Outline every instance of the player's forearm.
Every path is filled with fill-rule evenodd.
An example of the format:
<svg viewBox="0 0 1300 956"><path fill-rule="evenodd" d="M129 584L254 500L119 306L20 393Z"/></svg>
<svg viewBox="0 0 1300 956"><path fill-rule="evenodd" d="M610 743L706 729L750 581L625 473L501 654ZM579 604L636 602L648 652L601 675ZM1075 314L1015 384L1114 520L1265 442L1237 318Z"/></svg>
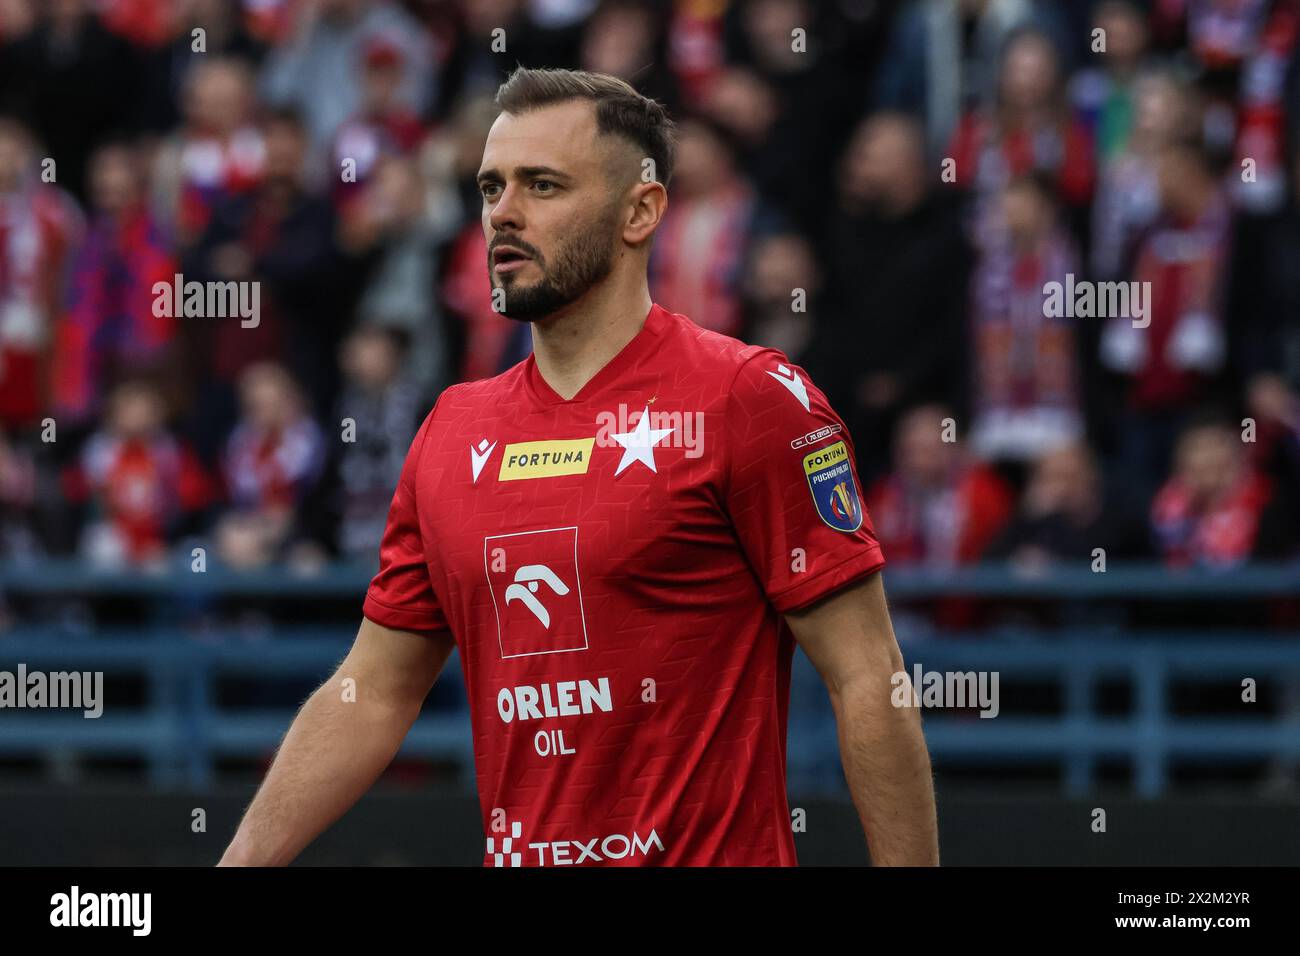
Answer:
<svg viewBox="0 0 1300 956"><path fill-rule="evenodd" d="M930 866L939 863L936 808L929 757L921 727L918 709L893 707L890 701L890 684L873 675L843 686L831 696L838 723L841 754L848 785L866 833L873 865Z"/></svg>
<svg viewBox="0 0 1300 956"><path fill-rule="evenodd" d="M345 700L337 674L310 697L289 729L264 782L245 815L220 865L276 866L289 864L310 842L351 807L366 792L391 761L418 713L418 707L394 707L379 701Z"/></svg>

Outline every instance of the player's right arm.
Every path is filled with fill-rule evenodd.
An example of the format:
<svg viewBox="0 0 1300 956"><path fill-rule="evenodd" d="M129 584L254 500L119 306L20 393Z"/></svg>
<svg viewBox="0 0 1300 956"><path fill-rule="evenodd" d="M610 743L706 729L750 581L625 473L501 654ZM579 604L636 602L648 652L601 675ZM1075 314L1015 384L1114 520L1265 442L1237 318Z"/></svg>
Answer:
<svg viewBox="0 0 1300 956"><path fill-rule="evenodd" d="M293 860L312 840L333 823L365 793L392 760L419 713L424 700L455 645L449 630L422 633L393 629L364 618L353 646L336 671L305 703L287 732L269 771L218 866L284 866Z"/></svg>

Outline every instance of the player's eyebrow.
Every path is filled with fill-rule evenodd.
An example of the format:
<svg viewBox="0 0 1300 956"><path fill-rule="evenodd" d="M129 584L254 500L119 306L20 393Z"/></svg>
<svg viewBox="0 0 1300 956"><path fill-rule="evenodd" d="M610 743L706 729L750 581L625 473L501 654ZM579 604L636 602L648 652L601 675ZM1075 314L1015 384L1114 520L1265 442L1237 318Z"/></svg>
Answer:
<svg viewBox="0 0 1300 956"><path fill-rule="evenodd" d="M538 176L549 176L571 182L573 181L573 177L563 171L544 165L516 167L514 171L517 178L532 178ZM504 180L498 169L494 167L481 171L475 179L480 186L488 182L500 183Z"/></svg>

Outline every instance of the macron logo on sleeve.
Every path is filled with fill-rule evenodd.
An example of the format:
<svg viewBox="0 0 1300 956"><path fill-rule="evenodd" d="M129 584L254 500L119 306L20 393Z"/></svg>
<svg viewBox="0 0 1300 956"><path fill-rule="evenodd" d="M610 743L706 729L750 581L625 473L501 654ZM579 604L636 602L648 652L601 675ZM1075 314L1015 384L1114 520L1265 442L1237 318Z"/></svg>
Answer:
<svg viewBox="0 0 1300 956"><path fill-rule="evenodd" d="M783 385L800 403L806 411L810 411L810 404L806 386L798 373L783 364L778 364L776 371L767 371L767 373Z"/></svg>

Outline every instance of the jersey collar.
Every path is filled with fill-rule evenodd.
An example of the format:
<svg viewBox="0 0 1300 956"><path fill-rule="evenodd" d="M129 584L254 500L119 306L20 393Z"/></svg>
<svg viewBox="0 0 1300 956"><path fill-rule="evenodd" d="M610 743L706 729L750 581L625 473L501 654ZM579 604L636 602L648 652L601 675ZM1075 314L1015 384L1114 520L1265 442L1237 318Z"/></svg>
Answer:
<svg viewBox="0 0 1300 956"><path fill-rule="evenodd" d="M578 405L588 401L608 385L618 379L623 373L654 352L657 343L667 324L666 311L653 302L640 331L570 399L565 399L552 389L538 370L534 354L530 353L526 360L525 378L529 391L535 400L544 405Z"/></svg>

